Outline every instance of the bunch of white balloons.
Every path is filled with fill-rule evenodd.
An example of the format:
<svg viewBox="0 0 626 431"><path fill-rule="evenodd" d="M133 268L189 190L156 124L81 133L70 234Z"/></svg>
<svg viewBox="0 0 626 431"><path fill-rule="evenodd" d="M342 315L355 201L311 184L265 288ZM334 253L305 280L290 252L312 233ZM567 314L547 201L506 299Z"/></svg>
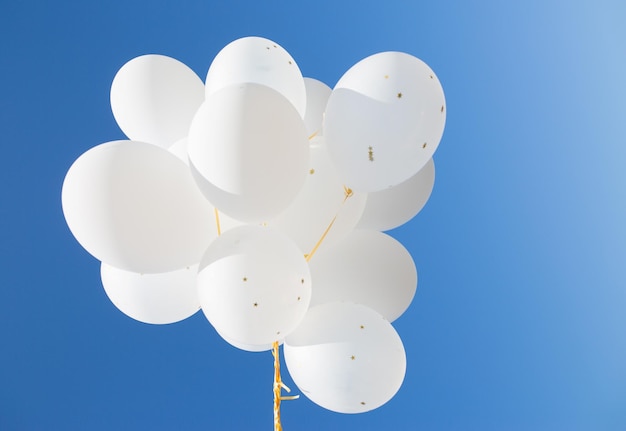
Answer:
<svg viewBox="0 0 626 431"><path fill-rule="evenodd" d="M204 82L184 64L168 56L146 55L132 59L118 71L111 86L111 106L116 121L129 140L106 142L85 152L70 167L62 188L62 206L68 226L79 243L101 262L101 279L107 295L119 310L138 321L154 324L174 323L202 310L217 332L230 344L247 351L269 350L274 341L284 342L286 367L299 389L314 402L335 412L356 413L375 409L393 397L404 379L407 358L400 338L391 324L408 308L417 288L417 271L409 251L385 232L408 221L422 209L434 187L433 155L442 136L446 116L443 89L433 71L423 61L402 52L383 52L363 59L346 72L332 90L318 80L304 78L291 54L271 40L250 36L230 43L214 58Z"/></svg>

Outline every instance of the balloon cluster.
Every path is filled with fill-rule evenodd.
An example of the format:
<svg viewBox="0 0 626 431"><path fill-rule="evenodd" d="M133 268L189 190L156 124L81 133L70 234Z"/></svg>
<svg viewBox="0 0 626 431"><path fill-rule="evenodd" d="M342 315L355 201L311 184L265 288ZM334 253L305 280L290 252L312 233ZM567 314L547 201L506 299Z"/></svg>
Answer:
<svg viewBox="0 0 626 431"><path fill-rule="evenodd" d="M397 240L382 232L398 226L415 217L430 196L435 178L432 156L442 136L446 116L443 90L433 71L423 61L401 52L384 52L363 59L346 72L332 90L317 80L305 78L289 53L273 41L258 37L247 37L232 42L220 51L210 66L205 83L183 63L162 55L144 55L131 60L118 71L111 86L111 106L116 122L129 139L104 143L84 152L68 170L62 189L62 206L68 226L79 243L101 262L101 279L108 297L123 313L144 323L165 324L183 320L201 309L217 332L230 344L247 351L269 350L275 340L283 342L287 367L295 383L306 396L326 409L347 413L365 412L384 404L397 392L405 376L406 358L401 339L390 324L408 308L417 288L417 272L411 255Z"/></svg>

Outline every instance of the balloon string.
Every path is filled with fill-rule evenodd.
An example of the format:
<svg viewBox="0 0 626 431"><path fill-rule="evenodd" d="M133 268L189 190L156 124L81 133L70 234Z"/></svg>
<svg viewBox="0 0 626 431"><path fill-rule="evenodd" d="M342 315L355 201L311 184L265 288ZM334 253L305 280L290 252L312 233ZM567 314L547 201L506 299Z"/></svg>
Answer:
<svg viewBox="0 0 626 431"><path fill-rule="evenodd" d="M280 407L281 401L292 400L298 399L300 395L292 396L281 396L281 390L284 389L288 392L291 390L282 382L280 372L279 344L277 340L273 344L273 348L272 353L274 357L274 384L273 388L274 398L274 431L282 431L282 427L280 419Z"/></svg>
<svg viewBox="0 0 626 431"><path fill-rule="evenodd" d="M305 255L306 262L309 262L324 240L331 229L338 216L339 211L333 218L325 230L320 238L314 246L310 253ZM343 206L348 199L353 195L353 191L349 188L344 185L344 195L345 193L344 199L341 204Z"/></svg>
<svg viewBox="0 0 626 431"><path fill-rule="evenodd" d="M215 217L216 221L216 227L218 236L222 235L221 234L220 220L219 216L219 212L217 208L214 208Z"/></svg>

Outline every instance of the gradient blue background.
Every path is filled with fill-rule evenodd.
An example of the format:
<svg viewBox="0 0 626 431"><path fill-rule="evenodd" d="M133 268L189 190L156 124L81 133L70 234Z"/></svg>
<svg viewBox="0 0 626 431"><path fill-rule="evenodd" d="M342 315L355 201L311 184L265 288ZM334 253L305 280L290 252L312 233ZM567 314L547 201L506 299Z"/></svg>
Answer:
<svg viewBox="0 0 626 431"><path fill-rule="evenodd" d="M332 85L359 59L380 51L401 50L422 58L437 72L446 93L448 111L446 131L435 157L437 175L433 195L424 210L410 223L392 232L413 254L421 278L412 307L395 323L409 355L406 379L398 394L384 407L363 415L342 415L326 411L305 399L282 404L284 430L626 430L626 4L619 0L501 2L493 1L150 1L102 1L3 1L0 5L0 266L0 430L272 430L272 355L235 350L219 338L201 313L176 325L154 326L137 323L114 309L100 285L99 263L80 247L65 225L60 202L61 183L69 166L83 152L99 143L124 138L109 109L109 88L116 71L130 58L147 53L165 54L183 61L204 78L212 59L225 44L244 35L260 35L277 41L293 55L304 74Z"/></svg>

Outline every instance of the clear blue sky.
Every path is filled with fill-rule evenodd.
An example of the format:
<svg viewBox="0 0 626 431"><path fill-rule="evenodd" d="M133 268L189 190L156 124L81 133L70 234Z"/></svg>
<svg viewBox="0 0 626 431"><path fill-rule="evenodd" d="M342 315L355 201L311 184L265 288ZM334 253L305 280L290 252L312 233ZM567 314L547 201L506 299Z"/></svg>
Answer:
<svg viewBox="0 0 626 431"><path fill-rule="evenodd" d="M212 58L228 41L255 34L276 40L294 56L304 74L333 86L345 70L365 56L384 50L401 50L422 58L437 72L445 91L448 111L446 131L435 157L437 175L433 195L424 210L411 222L391 233L412 252L421 279L411 308L395 323L408 354L407 375L400 392L384 407L363 415L343 415L323 410L305 398L282 405L284 430L626 430L626 5L618 0L500 2L368 1L110 1L4 2L0 6L0 128L2 132L0 232L0 430L272 430L272 356L235 350L219 338L201 313L176 325L152 326L135 322L115 309L100 286L99 263L84 251L70 233L62 216L60 194L65 171L80 154L99 143L124 138L110 113L109 88L116 71L130 58L147 53L165 54L183 61L204 79Z"/></svg>

